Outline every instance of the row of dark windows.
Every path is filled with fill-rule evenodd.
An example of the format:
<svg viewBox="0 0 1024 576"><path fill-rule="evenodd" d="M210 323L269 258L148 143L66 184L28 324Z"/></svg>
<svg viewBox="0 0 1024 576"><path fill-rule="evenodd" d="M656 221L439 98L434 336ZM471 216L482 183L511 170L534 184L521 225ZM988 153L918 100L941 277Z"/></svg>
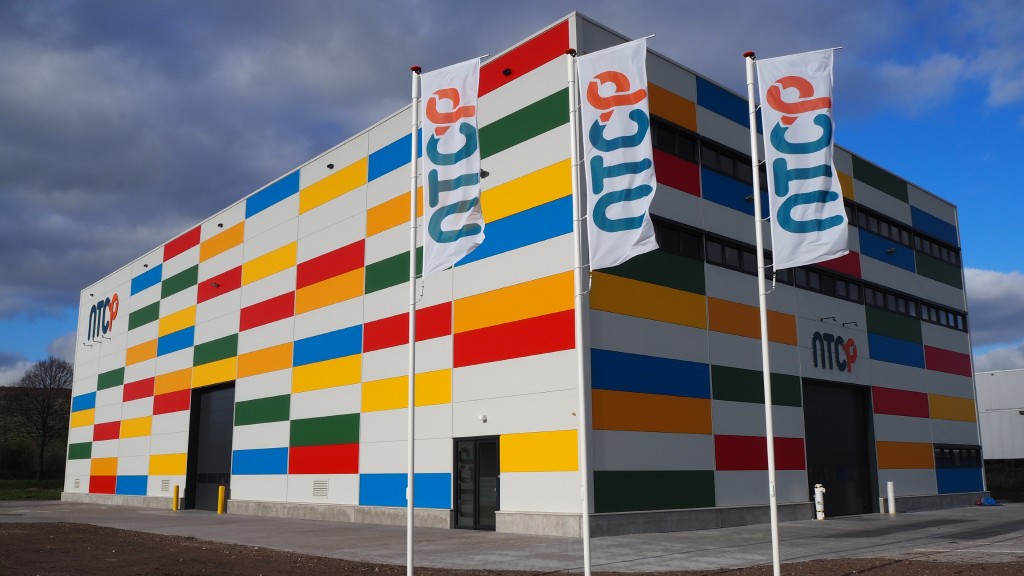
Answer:
<svg viewBox="0 0 1024 576"><path fill-rule="evenodd" d="M935 468L978 468L982 466L981 448L977 446L947 445L934 445Z"/></svg>
<svg viewBox="0 0 1024 576"><path fill-rule="evenodd" d="M777 271L775 282L797 286L799 288L856 303L872 306L960 331L967 331L966 317L964 313L913 298L857 279L853 279L812 267L797 267ZM656 237L661 250L753 275L757 274L756 249L738 242L703 233L677 223L658 217L653 217ZM771 255L765 251L766 278L770 278Z"/></svg>
<svg viewBox="0 0 1024 576"><path fill-rule="evenodd" d="M752 169L750 157L657 117L652 117L652 141L655 148L730 177L752 186ZM955 248L916 232L906 225L856 205L846 199L845 204L849 222L878 235L956 266L961 266L960 252ZM761 190L767 190L767 176L763 164L759 171Z"/></svg>

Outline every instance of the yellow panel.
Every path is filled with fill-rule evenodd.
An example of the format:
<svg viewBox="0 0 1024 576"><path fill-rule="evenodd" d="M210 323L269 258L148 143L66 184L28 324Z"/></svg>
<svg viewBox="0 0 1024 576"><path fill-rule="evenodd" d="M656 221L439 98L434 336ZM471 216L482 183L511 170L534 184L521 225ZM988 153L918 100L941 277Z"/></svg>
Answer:
<svg viewBox="0 0 1024 576"><path fill-rule="evenodd" d="M367 210L367 225L366 236L368 237L392 228L401 224L408 224L409 218L409 210L410 194L407 192L403 194Z"/></svg>
<svg viewBox="0 0 1024 576"><path fill-rule="evenodd" d="M697 123L696 104L657 85L648 83L650 110L651 114L658 116L697 133Z"/></svg>
<svg viewBox="0 0 1024 576"><path fill-rule="evenodd" d="M151 455L149 463L149 475L182 475L186 474L187 460L187 454L182 453L180 454L171 454Z"/></svg>
<svg viewBox="0 0 1024 576"><path fill-rule="evenodd" d="M708 297L708 304L710 329L714 331L752 338L760 339L760 325L758 308L734 302ZM770 341L797 346L796 325L795 316L769 310L767 314L768 318L768 335Z"/></svg>
<svg viewBox="0 0 1024 576"><path fill-rule="evenodd" d="M974 401L968 398L962 398L933 394L929 394L929 413L931 418L936 419L952 420L968 422L976 422L976 411Z"/></svg>
<svg viewBox="0 0 1024 576"><path fill-rule="evenodd" d="M361 354L356 354L350 356L294 367L292 374L292 392L296 393L358 383L361 379Z"/></svg>
<svg viewBox="0 0 1024 576"><path fill-rule="evenodd" d="M157 340L155 339L150 341L128 348L126 354L126 365L132 365L149 359L155 358L157 354Z"/></svg>
<svg viewBox="0 0 1024 576"><path fill-rule="evenodd" d="M123 420L120 426L120 438L126 438L148 436L151 434L152 422L152 416L141 417Z"/></svg>
<svg viewBox="0 0 1024 576"><path fill-rule="evenodd" d="M192 367L156 376L154 386L154 395L158 395L187 389L191 387Z"/></svg>
<svg viewBox="0 0 1024 576"><path fill-rule="evenodd" d="M200 243L200 262L205 261L230 249L241 244L244 239L244 221L235 225Z"/></svg>
<svg viewBox="0 0 1024 576"><path fill-rule="evenodd" d="M196 311L196 307L192 306L160 318L159 323L158 336L164 336L195 325Z"/></svg>
<svg viewBox="0 0 1024 576"><path fill-rule="evenodd" d="M618 430L702 434L712 434L711 409L711 400L705 399L594 389L592 393L592 407L593 429L598 430Z"/></svg>
<svg viewBox="0 0 1024 576"><path fill-rule="evenodd" d="M492 222L521 212L571 194L571 162L567 159L500 185L481 191L481 205L485 222Z"/></svg>
<svg viewBox="0 0 1024 576"><path fill-rule="evenodd" d="M117 476L117 457L110 457L108 458L96 458L92 459L90 473L91 476Z"/></svg>
<svg viewBox="0 0 1024 576"><path fill-rule="evenodd" d="M351 299L362 295L364 287L364 269L360 268L302 288L296 291L296 301L295 306L296 314L300 314L323 307Z"/></svg>
<svg viewBox="0 0 1024 576"><path fill-rule="evenodd" d="M299 208L300 213L304 213L345 194L366 183L367 179L367 158L364 157L328 176L314 183L300 191Z"/></svg>
<svg viewBox="0 0 1024 576"><path fill-rule="evenodd" d="M236 376L237 358L233 357L193 367L192 383L192 387L196 388L235 380Z"/></svg>
<svg viewBox="0 0 1024 576"><path fill-rule="evenodd" d="M451 369L443 369L435 371L417 374L415 386L415 402L416 406L424 406L451 403Z"/></svg>
<svg viewBox="0 0 1024 576"><path fill-rule="evenodd" d="M290 368L292 364L293 346L291 342L239 355L237 369L237 377L241 378L275 371Z"/></svg>
<svg viewBox="0 0 1024 576"><path fill-rule="evenodd" d="M934 469L934 457L932 444L928 443L898 442L888 441L877 441L877 461L879 469Z"/></svg>
<svg viewBox="0 0 1024 576"><path fill-rule="evenodd" d="M543 472L574 471L578 470L578 439L576 430L555 431L500 435L500 472Z"/></svg>
<svg viewBox="0 0 1024 576"><path fill-rule="evenodd" d="M837 171L842 191L844 198L855 200L855 195L853 180L852 176L844 173Z"/></svg>
<svg viewBox="0 0 1024 576"><path fill-rule="evenodd" d="M295 266L297 258L297 242L293 242L246 262L242 266L242 284L246 285Z"/></svg>
<svg viewBox="0 0 1024 576"><path fill-rule="evenodd" d="M362 384L362 412L370 412L405 408L407 404L407 376L400 376L367 382Z"/></svg>
<svg viewBox="0 0 1024 576"><path fill-rule="evenodd" d="M73 428L94 425L95 409L87 409L71 413L70 420L70 427Z"/></svg>
<svg viewBox="0 0 1024 576"><path fill-rule="evenodd" d="M615 313L704 329L707 325L706 298L702 295L602 273L593 273L590 303L591 309Z"/></svg>
<svg viewBox="0 0 1024 576"><path fill-rule="evenodd" d="M570 271L465 298L456 301L454 307L454 332L458 333L572 309L574 304L573 273Z"/></svg>

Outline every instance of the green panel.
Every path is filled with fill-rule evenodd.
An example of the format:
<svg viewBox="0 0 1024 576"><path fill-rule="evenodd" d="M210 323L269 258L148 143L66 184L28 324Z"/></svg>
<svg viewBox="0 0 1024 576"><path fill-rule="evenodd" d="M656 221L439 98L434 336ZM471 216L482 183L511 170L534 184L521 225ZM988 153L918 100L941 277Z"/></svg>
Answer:
<svg viewBox="0 0 1024 576"><path fill-rule="evenodd" d="M92 442L85 442L83 443L73 443L68 446L68 460L81 459L91 459L91 453Z"/></svg>
<svg viewBox="0 0 1024 576"><path fill-rule="evenodd" d="M159 309L160 302L158 301L143 307L130 313L128 321L128 330L134 329L159 319Z"/></svg>
<svg viewBox="0 0 1024 576"><path fill-rule="evenodd" d="M959 267L947 263L921 252L915 251L917 273L928 278L938 281L962 290L963 288L961 271Z"/></svg>
<svg viewBox="0 0 1024 576"><path fill-rule="evenodd" d="M291 421L290 436L290 446L312 446L338 444L351 444L359 442L360 413L295 420Z"/></svg>
<svg viewBox="0 0 1024 576"><path fill-rule="evenodd" d="M923 343L920 323L919 319L869 306L865 306L868 332L901 339L921 344Z"/></svg>
<svg viewBox="0 0 1024 576"><path fill-rule="evenodd" d="M235 426L240 426L263 423L285 421L289 420L291 395L284 395L238 402L235 406Z"/></svg>
<svg viewBox="0 0 1024 576"><path fill-rule="evenodd" d="M853 174L854 178L904 202L909 202L906 182L900 178L856 156L853 156Z"/></svg>
<svg viewBox="0 0 1024 576"><path fill-rule="evenodd" d="M484 159L567 123L569 119L568 110L568 87L539 100L498 120L480 128L480 148L481 158Z"/></svg>
<svg viewBox="0 0 1024 576"><path fill-rule="evenodd" d="M764 390L762 372L753 370L711 365L713 399L718 400L755 403L764 404ZM771 378L773 406L801 407L801 390L800 379L796 376L772 373Z"/></svg>
<svg viewBox="0 0 1024 576"><path fill-rule="evenodd" d="M704 266L702 262L679 255L660 250L655 250L632 258L620 265L602 270L604 272L623 277L698 294L705 295L705 287Z"/></svg>
<svg viewBox="0 0 1024 576"><path fill-rule="evenodd" d="M176 274L164 280L161 286L161 298L166 298L197 284L198 278L198 265L197 265Z"/></svg>
<svg viewBox="0 0 1024 576"><path fill-rule="evenodd" d="M409 252L405 252L365 266L365 295L407 282L409 278ZM417 252L417 274L422 274L422 247L418 247Z"/></svg>
<svg viewBox="0 0 1024 576"><path fill-rule="evenodd" d="M194 360L193 365L197 366L236 356L238 348L238 334L234 334L205 343L195 345L194 350Z"/></svg>
<svg viewBox="0 0 1024 576"><path fill-rule="evenodd" d="M594 488L595 512L599 513L715 507L714 471L594 471Z"/></svg>
<svg viewBox="0 0 1024 576"><path fill-rule="evenodd" d="M100 390L112 388L123 385L124 381L124 368L119 368L114 370L98 374L97 389Z"/></svg>

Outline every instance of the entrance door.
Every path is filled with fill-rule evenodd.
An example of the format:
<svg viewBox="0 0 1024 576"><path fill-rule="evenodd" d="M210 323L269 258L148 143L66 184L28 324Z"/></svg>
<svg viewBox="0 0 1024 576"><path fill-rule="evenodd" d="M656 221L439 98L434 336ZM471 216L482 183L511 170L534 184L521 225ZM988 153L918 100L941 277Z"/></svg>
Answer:
<svg viewBox="0 0 1024 576"><path fill-rule="evenodd" d="M813 495L814 484L822 484L825 488L825 511L826 517L868 513L872 511L872 493L873 477L869 463L870 444L868 387L805 380L803 384L803 399L809 495Z"/></svg>
<svg viewBox="0 0 1024 576"><path fill-rule="evenodd" d="M499 472L498 441L496 437L468 439L456 439L455 447L456 484L455 488L456 516L456 528L494 530L496 526L496 512L499 506Z"/></svg>
<svg viewBox="0 0 1024 576"><path fill-rule="evenodd" d="M192 393L192 404L185 507L217 511L219 485L229 488L231 466L234 401L234 383L225 386L195 389Z"/></svg>

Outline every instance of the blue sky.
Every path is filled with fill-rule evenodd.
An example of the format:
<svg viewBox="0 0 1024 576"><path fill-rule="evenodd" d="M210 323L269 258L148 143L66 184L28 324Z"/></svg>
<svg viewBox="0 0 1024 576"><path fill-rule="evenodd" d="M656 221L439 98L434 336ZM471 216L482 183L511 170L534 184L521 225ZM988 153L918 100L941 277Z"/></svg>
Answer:
<svg viewBox="0 0 1024 576"><path fill-rule="evenodd" d="M1024 211L1018 167L1024 157L1024 62L1017 46L1024 35L1024 3L1014 0L953 0L830 2L805 0L771 3L752 0L683 1L525 0L512 3L382 0L374 2L235 0L201 3L161 0L134 2L57 0L0 2L0 299L0 385L15 381L31 363L52 354L70 358L74 350L75 311L81 289L317 154L369 126L407 103L409 65L418 64L428 70L486 53L497 53L575 9L632 38L656 33L649 47L737 91L744 91L743 51L755 50L761 58L843 45L834 66L837 143L958 205L976 366L980 370L1024 368L1024 290L1017 219Z"/></svg>

